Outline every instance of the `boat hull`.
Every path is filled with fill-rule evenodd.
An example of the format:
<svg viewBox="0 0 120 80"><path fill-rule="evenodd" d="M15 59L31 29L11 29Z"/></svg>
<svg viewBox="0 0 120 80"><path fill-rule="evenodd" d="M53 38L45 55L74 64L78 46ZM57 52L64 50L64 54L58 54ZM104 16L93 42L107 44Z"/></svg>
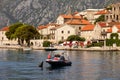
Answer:
<svg viewBox="0 0 120 80"><path fill-rule="evenodd" d="M57 48L45 48L45 51L53 51L57 50Z"/></svg>
<svg viewBox="0 0 120 80"><path fill-rule="evenodd" d="M69 61L45 61L51 65L51 67L58 67L67 66L71 66L73 64Z"/></svg>

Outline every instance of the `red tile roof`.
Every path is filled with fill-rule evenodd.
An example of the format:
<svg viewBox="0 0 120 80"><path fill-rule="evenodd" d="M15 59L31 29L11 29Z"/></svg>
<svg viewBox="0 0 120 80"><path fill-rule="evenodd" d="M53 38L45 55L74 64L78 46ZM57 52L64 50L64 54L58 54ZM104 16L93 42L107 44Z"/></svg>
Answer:
<svg viewBox="0 0 120 80"><path fill-rule="evenodd" d="M73 19L82 19L82 16L73 16Z"/></svg>
<svg viewBox="0 0 120 80"><path fill-rule="evenodd" d="M47 28L49 26L40 25L42 26L38 26L38 28L39 30Z"/></svg>
<svg viewBox="0 0 120 80"><path fill-rule="evenodd" d="M50 24L38 26L38 28L39 30L47 28L50 26L52 26L57 27L61 25L54 23L48 23Z"/></svg>
<svg viewBox="0 0 120 80"><path fill-rule="evenodd" d="M107 25L107 23L103 22L99 22L98 24L102 27L106 27Z"/></svg>
<svg viewBox="0 0 120 80"><path fill-rule="evenodd" d="M81 21L82 24L89 24L91 23L87 20L83 19Z"/></svg>
<svg viewBox="0 0 120 80"><path fill-rule="evenodd" d="M0 29L0 31L8 31L9 29L8 25L7 27L4 27Z"/></svg>
<svg viewBox="0 0 120 80"><path fill-rule="evenodd" d="M99 11L94 15L99 15L111 13L107 10L101 10Z"/></svg>
<svg viewBox="0 0 120 80"><path fill-rule="evenodd" d="M116 25L117 28L120 29L120 25Z"/></svg>
<svg viewBox="0 0 120 80"><path fill-rule="evenodd" d="M86 20L82 19L83 20L79 19L72 19L70 20L69 20L65 23L69 24L74 25L81 25L79 24L83 25L90 24L90 22Z"/></svg>
<svg viewBox="0 0 120 80"><path fill-rule="evenodd" d="M120 22L109 22L109 24L108 22L109 26L118 25L120 25Z"/></svg>
<svg viewBox="0 0 120 80"><path fill-rule="evenodd" d="M109 33L112 33L112 27L106 31ZM118 32L120 32L120 25L114 25L118 28Z"/></svg>
<svg viewBox="0 0 120 80"><path fill-rule="evenodd" d="M87 25L82 28L81 31L92 31L94 29L94 25L90 24L91 25Z"/></svg>
<svg viewBox="0 0 120 80"><path fill-rule="evenodd" d="M62 15L59 16L62 16L64 18L72 18L74 17L70 14L66 15L66 14Z"/></svg>
<svg viewBox="0 0 120 80"><path fill-rule="evenodd" d="M107 30L107 33L112 33L112 28L111 28Z"/></svg>

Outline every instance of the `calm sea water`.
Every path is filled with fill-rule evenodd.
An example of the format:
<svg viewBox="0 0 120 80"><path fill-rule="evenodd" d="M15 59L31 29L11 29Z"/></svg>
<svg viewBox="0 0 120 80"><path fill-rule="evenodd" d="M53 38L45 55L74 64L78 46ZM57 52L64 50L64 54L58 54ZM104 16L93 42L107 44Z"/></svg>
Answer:
<svg viewBox="0 0 120 80"><path fill-rule="evenodd" d="M49 52L44 51L40 50L27 51L15 50L0 49L0 80L120 80L120 53L118 50L117 52L107 51L98 52L100 51L69 51L69 54L72 62L72 66L64 67L55 69L51 69L49 65L45 62L44 62L43 69L43 70L39 67L38 66L41 62L41 61L45 61L46 57Z"/></svg>

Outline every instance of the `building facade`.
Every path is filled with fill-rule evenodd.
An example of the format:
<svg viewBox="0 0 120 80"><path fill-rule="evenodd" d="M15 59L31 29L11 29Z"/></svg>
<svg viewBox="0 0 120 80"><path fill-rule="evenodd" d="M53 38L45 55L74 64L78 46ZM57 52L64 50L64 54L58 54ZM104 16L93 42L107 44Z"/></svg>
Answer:
<svg viewBox="0 0 120 80"><path fill-rule="evenodd" d="M116 22L120 22L120 3L118 3L110 5L111 8L110 13L105 15L105 20L108 22L115 21Z"/></svg>
<svg viewBox="0 0 120 80"><path fill-rule="evenodd" d="M17 39L15 40L16 39L12 40L8 40L7 36L5 34L9 29L9 27L4 27L0 29L0 45L17 45L18 44Z"/></svg>

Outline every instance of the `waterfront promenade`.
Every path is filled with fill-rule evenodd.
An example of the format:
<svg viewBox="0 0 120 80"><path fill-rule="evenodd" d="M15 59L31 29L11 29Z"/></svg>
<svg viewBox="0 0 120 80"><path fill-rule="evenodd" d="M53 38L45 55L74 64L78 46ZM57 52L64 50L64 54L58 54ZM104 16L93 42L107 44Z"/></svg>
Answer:
<svg viewBox="0 0 120 80"><path fill-rule="evenodd" d="M73 50L78 51L76 50L80 51L78 50L85 51L119 51L120 49L120 47L97 47L83 48L80 47L76 48L72 48L64 46L57 46L53 47L56 48L58 50ZM26 48L18 45L14 46L16 45L0 45L0 48L11 49L23 49ZM48 47L40 47L32 46L31 49L36 50L43 50Z"/></svg>

